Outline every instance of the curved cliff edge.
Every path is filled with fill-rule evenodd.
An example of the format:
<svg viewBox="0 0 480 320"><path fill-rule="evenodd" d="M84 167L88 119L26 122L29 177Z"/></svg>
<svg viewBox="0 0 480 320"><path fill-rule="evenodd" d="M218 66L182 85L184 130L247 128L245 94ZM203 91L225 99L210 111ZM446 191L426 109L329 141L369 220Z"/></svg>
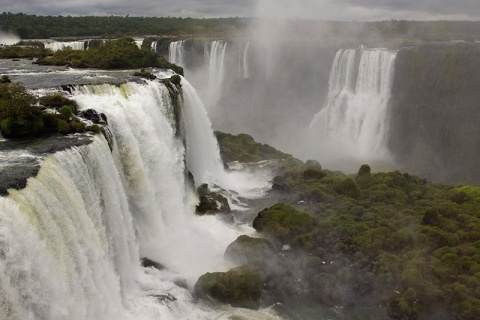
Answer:
<svg viewBox="0 0 480 320"><path fill-rule="evenodd" d="M0 165L0 196L6 196L9 194L8 189L23 189L27 184L28 178L35 177L40 169L41 161L47 156L56 152L65 150L72 147L77 147L89 144L93 141L93 136L89 134L76 134L74 135L54 135L46 137L38 138L5 141L0 143L1 162Z"/></svg>

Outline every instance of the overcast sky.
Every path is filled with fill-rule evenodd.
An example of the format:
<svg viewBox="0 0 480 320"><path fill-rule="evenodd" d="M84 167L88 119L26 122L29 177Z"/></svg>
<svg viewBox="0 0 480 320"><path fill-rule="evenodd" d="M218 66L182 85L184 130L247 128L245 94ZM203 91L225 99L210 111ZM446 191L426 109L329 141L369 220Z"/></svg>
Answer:
<svg viewBox="0 0 480 320"><path fill-rule="evenodd" d="M21 12L30 14L45 15L110 15L155 16L208 17L234 17L275 16L293 18L309 18L327 20L382 20L397 19L420 20L437 20L442 19L453 20L480 20L480 0L0 0L0 10L15 13Z"/></svg>

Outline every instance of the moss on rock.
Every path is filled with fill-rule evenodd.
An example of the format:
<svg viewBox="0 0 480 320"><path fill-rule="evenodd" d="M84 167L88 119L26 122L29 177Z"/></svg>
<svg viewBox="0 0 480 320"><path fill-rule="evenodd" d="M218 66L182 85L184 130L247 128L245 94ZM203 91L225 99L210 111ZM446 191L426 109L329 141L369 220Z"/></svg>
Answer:
<svg viewBox="0 0 480 320"><path fill-rule="evenodd" d="M204 299L213 299L224 303L228 303L235 307L239 307L253 309L258 309L260 306L260 302L262 295L266 277L263 271L263 266L259 264L245 265L231 269L227 272L222 272L206 273L200 277L194 287L194 291L197 297Z"/></svg>

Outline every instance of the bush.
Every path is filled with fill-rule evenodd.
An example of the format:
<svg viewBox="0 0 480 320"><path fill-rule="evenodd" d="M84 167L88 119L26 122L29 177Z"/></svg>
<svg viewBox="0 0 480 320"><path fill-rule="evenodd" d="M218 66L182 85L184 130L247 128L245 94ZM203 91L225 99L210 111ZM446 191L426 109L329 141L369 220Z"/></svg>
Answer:
<svg viewBox="0 0 480 320"><path fill-rule="evenodd" d="M173 84L178 85L182 84L181 83L181 79L180 75L172 75L170 78L170 80Z"/></svg>
<svg viewBox="0 0 480 320"><path fill-rule="evenodd" d="M59 119L57 123L57 131L64 134L69 133L70 129L69 125L68 125L67 121L60 119Z"/></svg>
<svg viewBox="0 0 480 320"><path fill-rule="evenodd" d="M337 193L348 196L353 198L357 198L360 194L360 190L358 186L354 180L350 178L346 178L348 179L339 179L334 182L334 189Z"/></svg>

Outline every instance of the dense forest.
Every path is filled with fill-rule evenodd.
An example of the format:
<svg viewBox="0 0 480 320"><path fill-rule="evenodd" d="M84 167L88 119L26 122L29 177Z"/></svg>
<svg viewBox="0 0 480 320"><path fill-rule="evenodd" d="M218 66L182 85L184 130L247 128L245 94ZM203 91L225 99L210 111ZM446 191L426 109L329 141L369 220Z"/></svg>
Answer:
<svg viewBox="0 0 480 320"><path fill-rule="evenodd" d="M41 16L18 13L3 12L0 16L0 30L15 33L23 39L33 39L59 37L118 37L126 35L199 36L229 36L241 34L247 30L247 26L265 22L265 20L249 18L224 18L206 19L170 17L91 16ZM288 29L294 32L295 37L316 38L359 38L369 40L388 39L438 41L460 40L475 41L480 33L480 21L434 21L424 22L418 21L396 20L369 22L340 22L312 20L292 20L287 22ZM277 21L266 21L273 24Z"/></svg>
<svg viewBox="0 0 480 320"><path fill-rule="evenodd" d="M172 36L208 34L217 35L227 35L239 30L246 25L249 19L239 18L201 19L165 17L164 18L152 17L125 17L117 16L99 17L89 16L83 17L61 16L44 16L28 15L20 13L15 14L3 12L0 16L0 30L15 33L23 39L34 39L58 37L107 37L112 36L117 37L125 35L170 35Z"/></svg>

